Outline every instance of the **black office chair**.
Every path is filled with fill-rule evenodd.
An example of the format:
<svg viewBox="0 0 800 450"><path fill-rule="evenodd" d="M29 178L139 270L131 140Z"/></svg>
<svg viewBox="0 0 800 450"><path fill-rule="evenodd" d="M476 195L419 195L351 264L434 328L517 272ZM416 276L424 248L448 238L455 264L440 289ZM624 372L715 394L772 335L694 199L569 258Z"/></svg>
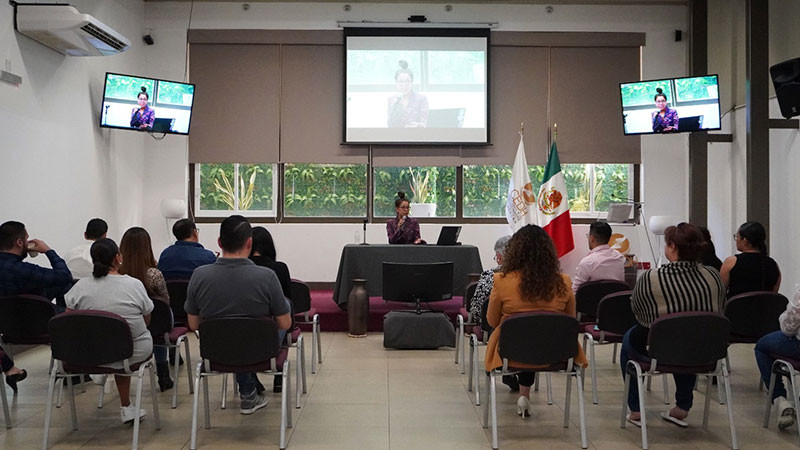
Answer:
<svg viewBox="0 0 800 450"><path fill-rule="evenodd" d="M471 305L478 282L472 282L467 285L463 299L463 306L459 311L456 317L458 332L456 337L455 362L457 365L461 360L460 371L461 375L465 373L465 334L471 334L473 328L477 323L474 319L469 311L471 310Z"/></svg>
<svg viewBox="0 0 800 450"><path fill-rule="evenodd" d="M154 307L148 327L153 340L153 346L164 347L179 354L181 344L183 344L186 357L188 383L189 387L189 394L193 393L193 381L192 366L190 350L188 339L189 328L184 326L173 326L172 317L170 311L170 306L164 302L156 299L152 299ZM177 396L179 381L179 357L174 360L174 377L175 381L173 389L172 408L177 408Z"/></svg>
<svg viewBox="0 0 800 450"><path fill-rule="evenodd" d="M580 322L587 322L593 320L597 317L597 309L601 300L608 295L617 292L630 290L630 288L626 283L613 280L599 280L587 282L580 286L575 295L577 318Z"/></svg>
<svg viewBox="0 0 800 450"><path fill-rule="evenodd" d="M310 289L308 285L301 280L291 279L291 302L293 303L294 311L293 315L296 323L304 325L310 325L312 330L312 339L311 372L315 375L317 368L317 364L323 363L321 343L321 328L319 316L316 309L312 307L311 302Z"/></svg>

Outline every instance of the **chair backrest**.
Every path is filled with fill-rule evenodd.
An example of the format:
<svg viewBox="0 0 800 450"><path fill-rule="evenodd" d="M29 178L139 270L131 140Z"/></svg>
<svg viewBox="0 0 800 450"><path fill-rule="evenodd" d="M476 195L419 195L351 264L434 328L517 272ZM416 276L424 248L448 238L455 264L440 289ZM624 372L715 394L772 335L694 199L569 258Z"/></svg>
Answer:
<svg viewBox="0 0 800 450"><path fill-rule="evenodd" d="M648 352L650 357L656 359L658 364L689 367L711 365L726 357L730 327L730 321L724 316L720 314L707 312L682 312L665 315L653 322L648 337Z"/></svg>
<svg viewBox="0 0 800 450"><path fill-rule="evenodd" d="M311 306L311 301L310 290L307 284L300 280L292 279L291 282L291 300L294 306L294 313L296 314L303 313L310 310Z"/></svg>
<svg viewBox="0 0 800 450"><path fill-rule="evenodd" d="M170 306L161 300L151 299L154 306L150 319L148 329L154 338L159 338L163 337L165 333L169 333L173 327L172 315L170 310Z"/></svg>
<svg viewBox="0 0 800 450"><path fill-rule="evenodd" d="M228 366L245 366L259 364L270 360L278 355L280 348L277 325L271 318L265 318L228 317L206 320L200 324L200 349L201 357L212 362Z"/></svg>
<svg viewBox="0 0 800 450"><path fill-rule="evenodd" d="M82 310L62 313L50 319L48 328L51 338L52 358L71 364L81 366L98 366L120 361L129 358L133 355L133 340L129 326L126 320L120 316L109 312L93 310Z"/></svg>
<svg viewBox="0 0 800 450"><path fill-rule="evenodd" d="M471 305L478 283L479 282L470 282L466 287L464 296L463 301L463 305L468 311L471 309Z"/></svg>
<svg viewBox="0 0 800 450"><path fill-rule="evenodd" d="M597 326L600 330L617 334L623 334L628 330L637 324L631 305L631 290L617 292L607 295L601 299L597 311Z"/></svg>
<svg viewBox="0 0 800 450"><path fill-rule="evenodd" d="M184 305L186 301L189 280L177 279L166 281L170 302L170 307L173 312L173 317L176 324L185 324L187 320L187 315L184 309Z"/></svg>
<svg viewBox="0 0 800 450"><path fill-rule="evenodd" d="M31 343L36 344L49 342L48 322L55 314L54 306L49 300L43 297L31 295L20 295L16 296L0 297L0 334L5 342L19 344Z"/></svg>
<svg viewBox="0 0 800 450"><path fill-rule="evenodd" d="M495 329L488 324L487 316L488 312L489 301L488 299L481 305L480 318L480 327L482 331L486 333L487 336L491 334Z"/></svg>
<svg viewBox="0 0 800 450"><path fill-rule="evenodd" d="M601 299L608 295L616 292L629 290L631 288L625 283L613 280L598 280L585 283L578 289L575 295L576 301L576 311L584 315L588 315L593 317L597 317L597 310Z"/></svg>
<svg viewBox="0 0 800 450"><path fill-rule="evenodd" d="M779 317L787 308L788 300L785 296L777 293L765 291L759 291L737 295L727 300L723 314L731 321L731 335L757 339L774 331L780 330Z"/></svg>
<svg viewBox="0 0 800 450"><path fill-rule="evenodd" d="M577 338L579 327L578 321L573 317L557 312L536 311L514 314L505 319L502 324L498 350L501 358L523 363L535 365L548 365L566 361L578 355L578 342Z"/></svg>

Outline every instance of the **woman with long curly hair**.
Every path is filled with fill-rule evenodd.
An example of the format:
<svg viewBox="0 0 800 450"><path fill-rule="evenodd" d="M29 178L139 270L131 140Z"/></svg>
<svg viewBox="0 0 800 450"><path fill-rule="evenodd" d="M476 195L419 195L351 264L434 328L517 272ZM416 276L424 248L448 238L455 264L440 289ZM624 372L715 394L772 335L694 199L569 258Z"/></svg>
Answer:
<svg viewBox="0 0 800 450"><path fill-rule="evenodd" d="M485 361L485 370L490 371L502 366L502 360L498 352L498 347L502 322L510 315L523 312L538 311L562 312L575 317L575 299L569 276L560 273L560 266L552 240L543 229L535 225L527 225L516 232L508 243L500 271L494 275L494 281L487 312L487 322L495 328L488 342ZM517 413L524 418L529 416L529 396L535 373L533 371L519 373L520 396L517 403ZM584 367L588 365L585 355L579 345L579 353L575 359L575 363ZM515 362L512 366L535 369L538 367Z"/></svg>

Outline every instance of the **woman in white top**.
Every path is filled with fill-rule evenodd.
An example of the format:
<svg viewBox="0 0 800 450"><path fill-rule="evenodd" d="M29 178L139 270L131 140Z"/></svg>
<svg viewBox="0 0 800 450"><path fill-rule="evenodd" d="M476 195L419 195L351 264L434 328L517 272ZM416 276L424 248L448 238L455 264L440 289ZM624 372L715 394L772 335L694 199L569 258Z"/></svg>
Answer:
<svg viewBox="0 0 800 450"><path fill-rule="evenodd" d="M133 355L128 359L131 365L148 359L152 353L152 339L147 328L153 306L142 283L138 280L129 276L119 274L122 258L116 243L110 239L104 238L96 241L90 249L93 262L93 276L79 280L65 296L67 310L101 310L119 315L126 320L129 325L133 339ZM136 412L130 402L130 377L115 376L121 404L121 420L126 423L134 420ZM121 361L107 366L118 369L123 367ZM139 414L143 418L146 412L140 408Z"/></svg>

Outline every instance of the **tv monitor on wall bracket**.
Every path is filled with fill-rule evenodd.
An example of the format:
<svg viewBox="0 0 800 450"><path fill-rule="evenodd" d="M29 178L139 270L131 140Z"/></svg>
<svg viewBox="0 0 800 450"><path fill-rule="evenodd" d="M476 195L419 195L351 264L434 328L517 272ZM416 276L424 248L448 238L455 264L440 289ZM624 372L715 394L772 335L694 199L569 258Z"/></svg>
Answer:
<svg viewBox="0 0 800 450"><path fill-rule="evenodd" d="M354 28L344 28L345 75L344 96L344 144L425 145L486 145L489 141L489 29L375 28Z"/></svg>
<svg viewBox="0 0 800 450"><path fill-rule="evenodd" d="M106 73L103 102L100 114L100 126L104 127L156 133L188 135L190 128L195 89L195 85L185 83L114 73Z"/></svg>
<svg viewBox="0 0 800 450"><path fill-rule="evenodd" d="M697 77L672 78L624 83L620 84L623 130L625 135L677 133L720 129L719 83L717 74Z"/></svg>

